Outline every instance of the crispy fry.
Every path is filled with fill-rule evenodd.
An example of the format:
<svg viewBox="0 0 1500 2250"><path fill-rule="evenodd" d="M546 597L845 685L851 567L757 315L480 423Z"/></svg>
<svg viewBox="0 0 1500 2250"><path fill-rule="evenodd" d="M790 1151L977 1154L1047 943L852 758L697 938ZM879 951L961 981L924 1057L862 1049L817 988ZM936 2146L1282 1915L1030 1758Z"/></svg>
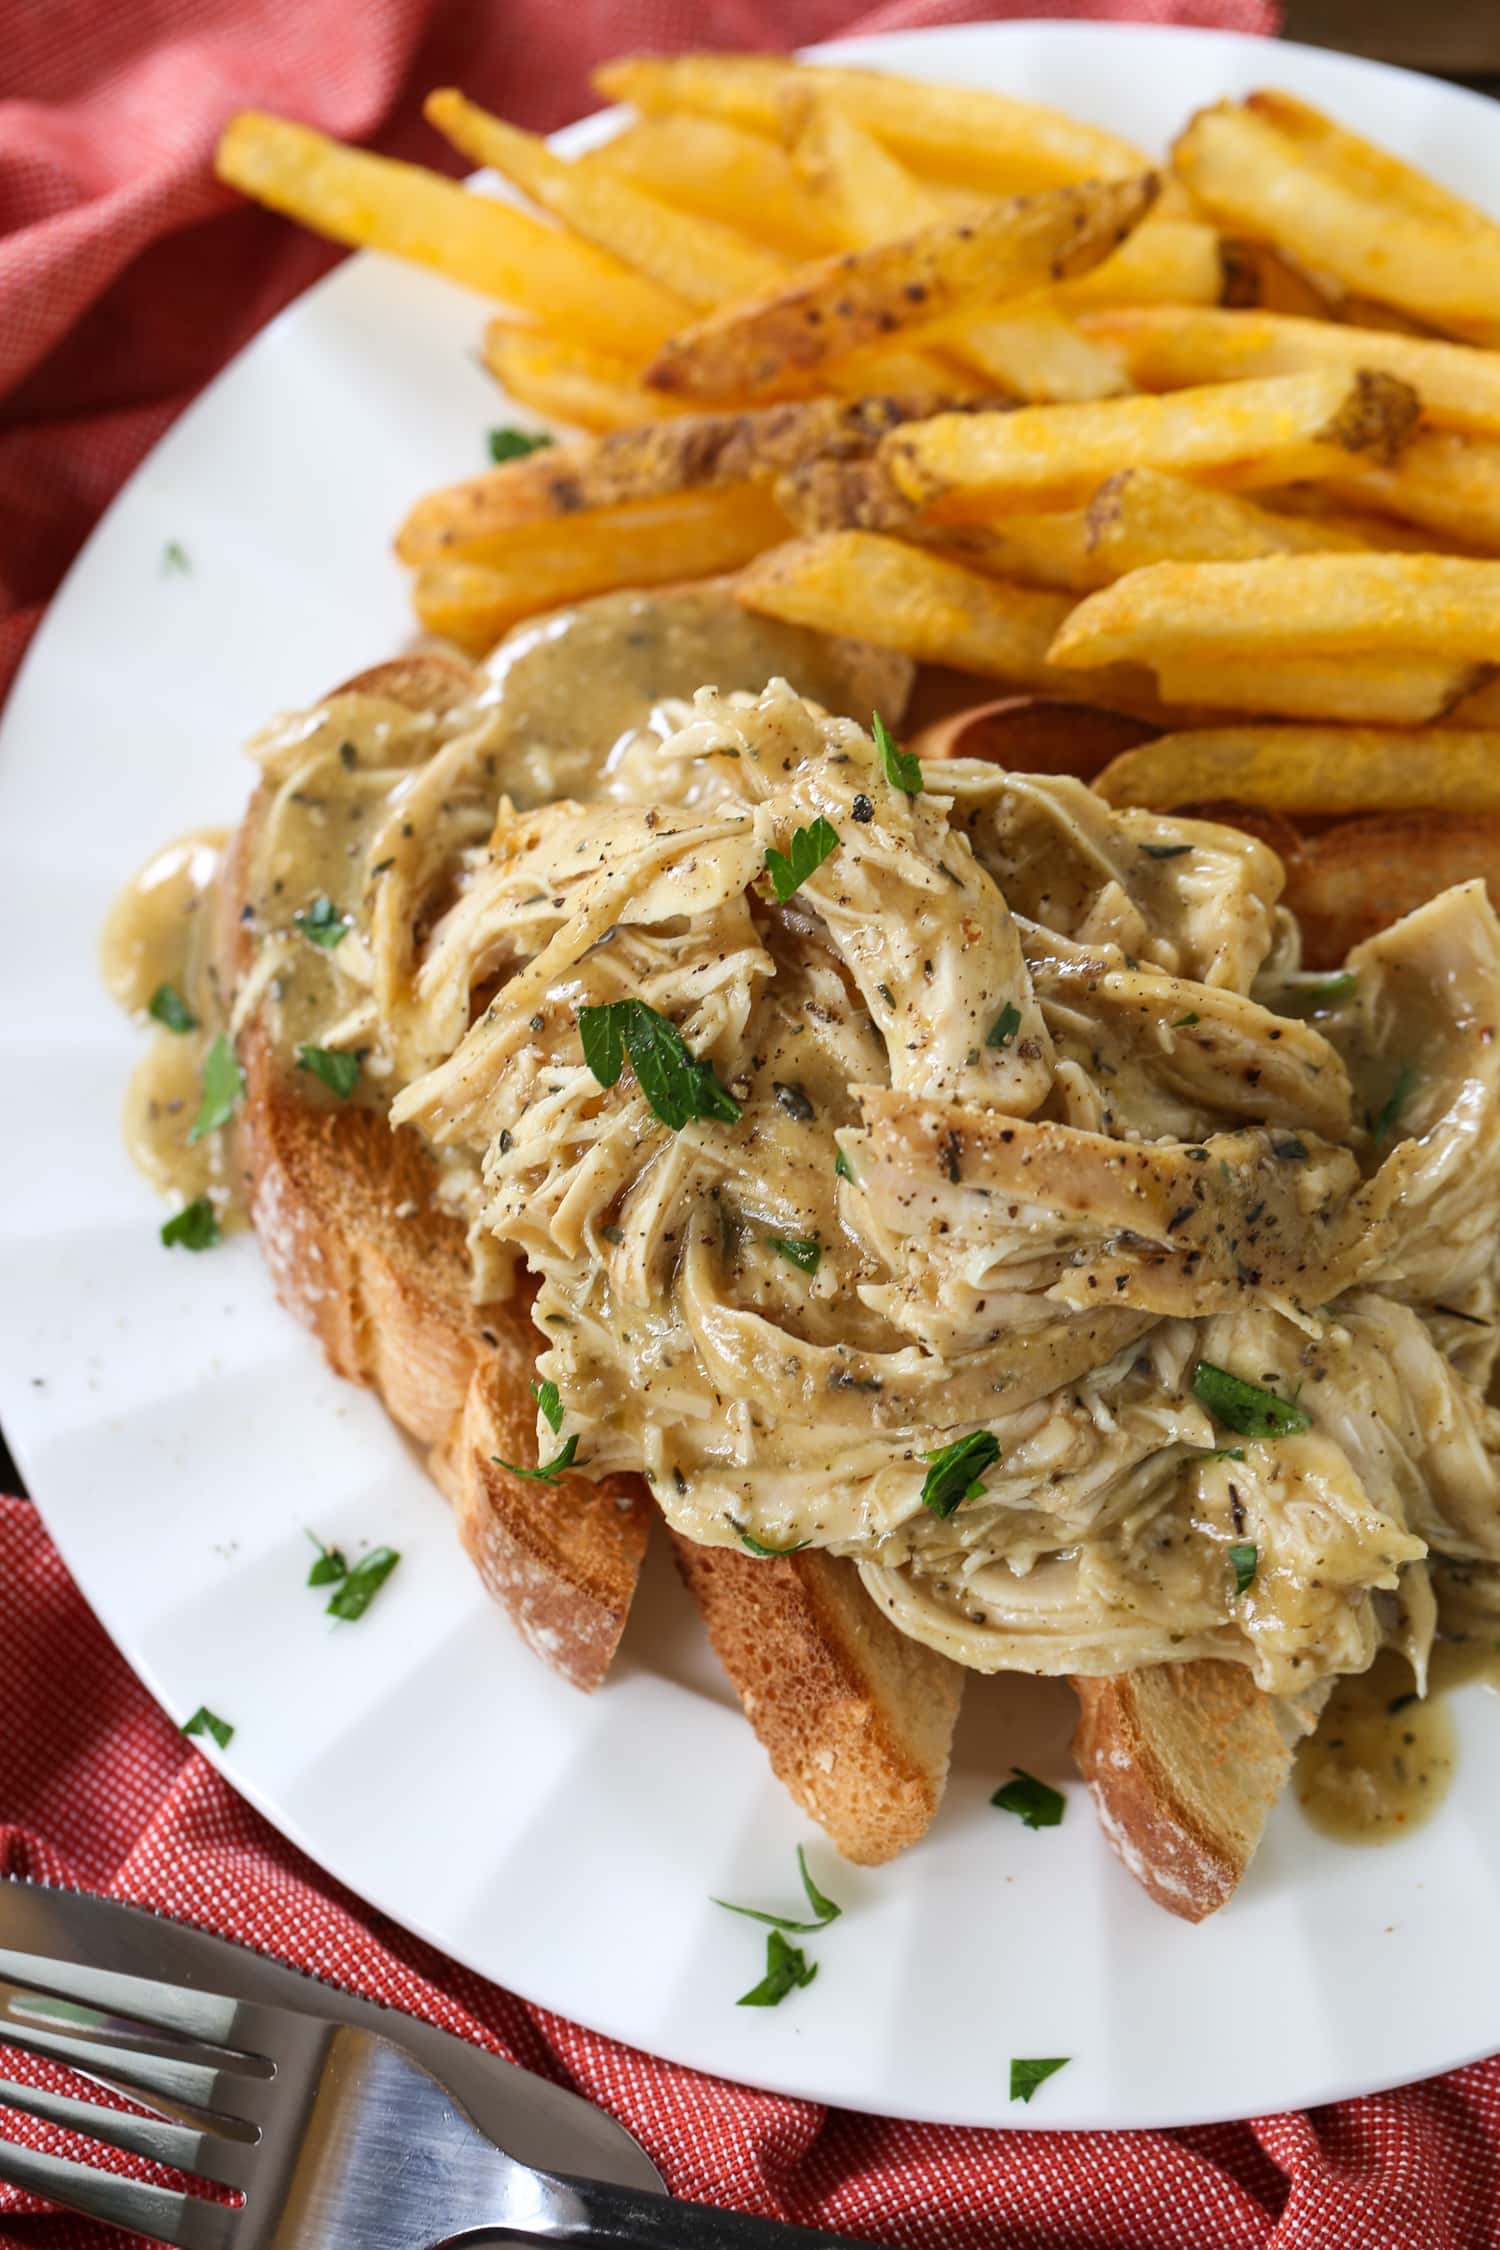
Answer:
<svg viewBox="0 0 1500 2250"><path fill-rule="evenodd" d="M1198 113L1173 147L1175 170L1194 198L1228 229L1276 243L1312 270L1332 274L1350 291L1390 304L1454 335L1479 343L1500 344L1500 228L1437 188L1372 148L1320 119L1321 135L1293 128L1293 113L1304 122L1317 115L1286 97L1259 95L1243 106L1227 101Z"/></svg>
<svg viewBox="0 0 1500 2250"><path fill-rule="evenodd" d="M418 617L426 630L454 641L470 653L482 653L516 620L582 597L618 587L655 585L709 576L736 568L779 537L786 525L767 493L747 484L718 492L688 493L513 531L506 542L503 563L429 562L421 567L413 589Z"/></svg>
<svg viewBox="0 0 1500 2250"><path fill-rule="evenodd" d="M425 496L412 509L396 538L396 553L410 565L439 560L503 563L516 529L695 489L717 489L771 479L808 463L831 469L867 456L882 435L912 410L899 399L866 398L853 402L822 399L747 412L681 417L541 450Z"/></svg>
<svg viewBox="0 0 1500 2250"><path fill-rule="evenodd" d="M793 371L808 371L902 329L928 327L975 304L1012 298L1098 262L1144 216L1156 191L1150 174L996 204L977 219L945 220L899 242L874 246L806 269L785 289L709 317L670 342L648 370L648 382L667 391L711 398L762 393Z"/></svg>
<svg viewBox="0 0 1500 2250"><path fill-rule="evenodd" d="M1220 240L1215 230L1199 221L1166 216L1160 199L1144 222L1106 259L1086 273L1061 282L1050 293L1056 303L1072 312L1096 305L1141 303L1214 304L1222 297L1225 275Z"/></svg>
<svg viewBox="0 0 1500 2250"><path fill-rule="evenodd" d="M633 103L646 113L692 110L768 135L777 132L784 91L816 75L820 93L836 102L917 170L969 186L1001 192L1066 184L1089 178L1120 178L1143 170L1146 160L1130 143L1057 112L1001 94L929 84L874 72L799 65L786 58L767 55L688 54L674 58L624 57L596 70L594 84L611 99Z"/></svg>
<svg viewBox="0 0 1500 2250"><path fill-rule="evenodd" d="M1454 884L1476 879L1487 882L1491 903L1500 908L1500 816L1475 812L1407 811L1348 820L1307 843L1287 867L1287 885L1282 902L1298 916L1302 931L1304 963L1313 970L1339 967L1353 947Z"/></svg>
<svg viewBox="0 0 1500 2250"><path fill-rule="evenodd" d="M1420 395L1425 422L1490 437L1500 434L1500 357L1465 345L1355 328L1330 321L1291 318L1262 312L1132 306L1083 313L1079 323L1087 337L1113 355L1135 384L1153 391L1220 382L1271 377L1322 367L1381 370L1408 382Z"/></svg>
<svg viewBox="0 0 1500 2250"><path fill-rule="evenodd" d="M1158 692L1163 702L1184 711L1214 711L1387 727L1414 727L1440 720L1483 680L1487 668L1430 658L1312 657L1217 654L1163 657L1155 666Z"/></svg>
<svg viewBox="0 0 1500 2250"><path fill-rule="evenodd" d="M1112 358L1089 341L1055 302L1045 297L1031 297L1006 315L968 318L944 333L944 341L994 385L1027 402L1076 402L1118 395L1131 387Z"/></svg>
<svg viewBox="0 0 1500 2250"><path fill-rule="evenodd" d="M1226 489L1276 484L1346 466L1350 451L1384 453L1401 445L1420 411L1415 395L1401 384L1375 393L1333 369L1265 380L1084 404L1026 408L1009 415L944 416L903 429L884 442L881 457L899 488L937 521L969 521L1011 507L1063 506L1084 499L1124 461L1194 477Z"/></svg>
<svg viewBox="0 0 1500 2250"><path fill-rule="evenodd" d="M640 118L604 145L577 160L577 169L615 173L676 207L736 228L798 262L828 254L845 245L833 217L806 188L786 150L771 140L715 118L685 112Z"/></svg>
<svg viewBox="0 0 1500 2250"><path fill-rule="evenodd" d="M607 350L647 353L681 325L683 303L613 258L491 198L469 193L434 173L344 147L307 128L249 111L232 120L217 148L216 170L220 179L336 241L385 251L424 264L546 322L563 336Z"/></svg>
<svg viewBox="0 0 1500 2250"><path fill-rule="evenodd" d="M1334 499L1391 513L1463 548L1500 554L1500 440L1465 436L1453 431L1419 431L1392 467L1375 462L1348 463L1328 477L1325 488Z"/></svg>
<svg viewBox="0 0 1500 2250"><path fill-rule="evenodd" d="M554 155L545 142L485 112L452 89L433 91L424 103L424 116L456 147L476 162L492 167L571 228L692 306L704 307L773 287L789 269L786 260L720 223L678 210L613 173L584 171Z"/></svg>
<svg viewBox="0 0 1500 2250"><path fill-rule="evenodd" d="M1287 813L1317 815L1432 808L1500 813L1500 731L1452 730L1408 731L1287 725L1279 727L1241 727L1178 733L1127 750L1099 773L1094 785L1111 803L1169 810L1209 797L1240 798Z"/></svg>
<svg viewBox="0 0 1500 2250"><path fill-rule="evenodd" d="M1060 633L1051 660L1064 666L1264 653L1270 658L1357 655L1429 657L1459 664L1500 662L1500 562L1483 559L1400 554L1273 555L1249 562L1162 562L1137 570L1079 604Z"/></svg>
<svg viewBox="0 0 1500 2250"><path fill-rule="evenodd" d="M1224 236L1219 241L1222 282L1218 300L1224 307L1257 307L1269 312L1324 320L1338 318L1341 310L1311 279L1267 244L1238 237Z"/></svg>
<svg viewBox="0 0 1500 2250"><path fill-rule="evenodd" d="M656 420L676 418L690 409L640 384L638 368L627 360L500 319L488 325L483 344L484 361L511 398L551 420L593 431L623 430Z"/></svg>

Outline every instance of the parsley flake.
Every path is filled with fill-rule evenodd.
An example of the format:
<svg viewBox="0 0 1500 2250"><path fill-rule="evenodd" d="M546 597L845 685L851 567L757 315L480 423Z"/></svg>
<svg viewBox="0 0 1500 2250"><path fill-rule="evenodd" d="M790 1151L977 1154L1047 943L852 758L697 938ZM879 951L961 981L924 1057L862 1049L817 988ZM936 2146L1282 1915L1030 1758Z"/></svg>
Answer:
<svg viewBox="0 0 1500 2250"><path fill-rule="evenodd" d="M1311 1416L1294 1401L1288 1401L1205 1360L1198 1361L1192 1377L1192 1392L1216 1420L1245 1437L1261 1439L1297 1434L1311 1428Z"/></svg>
<svg viewBox="0 0 1500 2250"><path fill-rule="evenodd" d="M349 925L326 894L319 894L308 909L296 911L293 918L302 935L315 945L330 951L336 948L348 933Z"/></svg>
<svg viewBox="0 0 1500 2250"><path fill-rule="evenodd" d="M297 1050L297 1068L308 1072L319 1079L341 1100L349 1099L361 1075L361 1062L358 1054L321 1048L303 1044Z"/></svg>
<svg viewBox="0 0 1500 2250"><path fill-rule="evenodd" d="M791 1946L779 1930L772 1928L767 1936L767 1968L764 1978L738 2000L738 2006L775 2007L793 1990L810 1985L817 1973L817 1964L809 1965L801 1948Z"/></svg>
<svg viewBox="0 0 1500 2250"><path fill-rule="evenodd" d="M1010 2065L1010 2099L1029 2103L1038 2087L1068 2063L1072 2058L1013 2058Z"/></svg>
<svg viewBox="0 0 1500 2250"><path fill-rule="evenodd" d="M555 1382L548 1380L539 1384L533 1380L529 1387L540 1411L555 1435L560 1431L563 1413L558 1386Z"/></svg>
<svg viewBox="0 0 1500 2250"><path fill-rule="evenodd" d="M161 1225L160 1234L162 1244L169 1247L179 1246L195 1252L205 1250L218 1243L221 1232L216 1212L210 1198L205 1194L195 1198Z"/></svg>
<svg viewBox="0 0 1500 2250"><path fill-rule="evenodd" d="M556 441L550 433L525 431L513 426L490 428L487 438L487 448L491 462L497 464L526 457L539 450L552 446Z"/></svg>
<svg viewBox="0 0 1500 2250"><path fill-rule="evenodd" d="M1418 1073L1410 1064L1402 1066L1389 1095L1376 1120L1373 1132L1376 1147L1391 1135L1418 1082Z"/></svg>
<svg viewBox="0 0 1500 2250"><path fill-rule="evenodd" d="M787 855L768 847L764 857L777 900L784 902L840 847L837 832L825 818L819 816L809 826L793 830Z"/></svg>
<svg viewBox="0 0 1500 2250"><path fill-rule="evenodd" d="M1013 1003L1008 1002L999 1014L986 1037L986 1046L995 1049L1005 1049L1011 1045L1020 1027L1022 1019L1020 1011Z"/></svg>
<svg viewBox="0 0 1500 2250"><path fill-rule="evenodd" d="M1194 1011L1190 1011L1172 1024L1170 1028L1174 1029L1196 1026L1200 1020L1199 1014Z"/></svg>
<svg viewBox="0 0 1500 2250"><path fill-rule="evenodd" d="M244 1071L227 1036L221 1033L213 1042L204 1061L201 1083L202 1095L199 1113L188 1135L192 1144L226 1124L244 1095L246 1086Z"/></svg>
<svg viewBox="0 0 1500 2250"><path fill-rule="evenodd" d="M197 1028L198 1020L179 991L169 983L161 983L154 991L147 1005L147 1015L175 1034L185 1034Z"/></svg>
<svg viewBox="0 0 1500 2250"><path fill-rule="evenodd" d="M976 1431L922 1457L932 1464L923 1483L922 1504L941 1518L952 1514L962 1501L982 1494L984 1474L1000 1459L999 1440L989 1431Z"/></svg>
<svg viewBox="0 0 1500 2250"><path fill-rule="evenodd" d="M585 1063L600 1084L610 1088L618 1081L627 1056L652 1112L674 1131L701 1117L735 1124L742 1112L709 1063L694 1057L674 1024L641 1001L634 998L577 1010Z"/></svg>
<svg viewBox="0 0 1500 2250"><path fill-rule="evenodd" d="M875 712L872 716L872 735L881 759L885 779L889 785L909 795L922 793L924 786L920 758L914 753L902 751L894 741L879 714Z"/></svg>
<svg viewBox="0 0 1500 2250"><path fill-rule="evenodd" d="M821 1258L821 1247L817 1238L766 1236L767 1245L808 1275L816 1274Z"/></svg>
<svg viewBox="0 0 1500 2250"><path fill-rule="evenodd" d="M1060 1825L1064 1815L1066 1800L1061 1792L1019 1768L1012 1768L1013 1779L996 1790L991 1797L991 1805L1017 1815L1028 1828L1035 1830Z"/></svg>
<svg viewBox="0 0 1500 2250"><path fill-rule="evenodd" d="M350 1568L327 1605L327 1614L344 1621L356 1621L362 1617L401 1559L399 1552L387 1546L380 1546L373 1549Z"/></svg>
<svg viewBox="0 0 1500 2250"><path fill-rule="evenodd" d="M842 1909L816 1887L808 1869L804 1847L799 1845L796 1854L803 1887L814 1916L813 1920L804 1920L746 1907L716 1897L711 1901L728 1911L794 1934L807 1934L821 1930L840 1917Z"/></svg>
<svg viewBox="0 0 1500 2250"><path fill-rule="evenodd" d="M1235 1543L1228 1548L1228 1555L1234 1572L1236 1597L1242 1596L1254 1581L1258 1566L1258 1548L1255 1543Z"/></svg>
<svg viewBox="0 0 1500 2250"><path fill-rule="evenodd" d="M1289 1016L1303 1017L1338 1007L1357 991L1358 979L1355 972L1345 971L1329 978L1292 984L1281 992L1279 1005L1281 1014Z"/></svg>
<svg viewBox="0 0 1500 2250"><path fill-rule="evenodd" d="M1144 844L1140 848L1145 855L1156 861L1169 861L1192 852L1193 846L1187 843L1177 844Z"/></svg>
<svg viewBox="0 0 1500 2250"><path fill-rule="evenodd" d="M504 1467L511 1473L525 1480L555 1483L574 1463L579 1438L576 1433L568 1438L552 1461L529 1468L503 1461L500 1457L491 1457L495 1464Z"/></svg>
<svg viewBox="0 0 1500 2250"><path fill-rule="evenodd" d="M754 1556L766 1559L783 1557L799 1552L810 1544L809 1540L800 1540L782 1548L764 1542L750 1532L734 1516L728 1516L728 1520L746 1549Z"/></svg>
<svg viewBox="0 0 1500 2250"><path fill-rule="evenodd" d="M217 1716L205 1705L200 1705L180 1730L184 1736L210 1736L222 1751L227 1748L235 1732L234 1725Z"/></svg>
<svg viewBox="0 0 1500 2250"><path fill-rule="evenodd" d="M318 1550L316 1558L310 1568L306 1583L310 1587L319 1587L338 1583L349 1576L349 1566L346 1558L339 1548L326 1546L309 1529L306 1534Z"/></svg>
<svg viewBox="0 0 1500 2250"><path fill-rule="evenodd" d="M836 1150L834 1166L835 1176L857 1185L855 1174L843 1149L839 1146Z"/></svg>
<svg viewBox="0 0 1500 2250"><path fill-rule="evenodd" d="M166 542L162 550L161 569L163 575L190 573L192 566L187 550L179 541L174 539Z"/></svg>

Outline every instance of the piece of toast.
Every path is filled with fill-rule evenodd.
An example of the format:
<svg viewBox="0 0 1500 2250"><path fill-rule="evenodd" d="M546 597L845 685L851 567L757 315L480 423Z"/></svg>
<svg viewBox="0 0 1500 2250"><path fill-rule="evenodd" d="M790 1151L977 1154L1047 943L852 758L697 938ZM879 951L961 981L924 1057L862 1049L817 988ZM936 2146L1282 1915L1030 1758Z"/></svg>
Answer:
<svg viewBox="0 0 1500 2250"><path fill-rule="evenodd" d="M1183 1919L1198 1922L1227 1902L1242 1877L1292 1768L1292 1743L1274 1701L1256 1686L1248 1670L1230 1661L1202 1660L1154 1666L1111 1678L1074 1678L1081 1713L1072 1746L1106 1837L1122 1862L1158 1903Z"/></svg>

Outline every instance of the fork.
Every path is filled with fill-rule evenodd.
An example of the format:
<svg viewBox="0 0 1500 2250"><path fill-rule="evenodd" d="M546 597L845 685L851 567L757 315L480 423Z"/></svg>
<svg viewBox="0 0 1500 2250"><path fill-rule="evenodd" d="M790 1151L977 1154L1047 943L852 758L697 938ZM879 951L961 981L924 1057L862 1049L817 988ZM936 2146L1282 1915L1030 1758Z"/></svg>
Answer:
<svg viewBox="0 0 1500 2250"><path fill-rule="evenodd" d="M528 2166L485 2137L440 2080L393 2039L328 2019L48 1957L0 1949L0 2040L63 2065L157 2113L142 2116L0 2078L0 2103L231 2192L233 2203L104 2171L84 2163L0 2141L0 2179L67 2208L179 2250L439 2250L440 2245L526 2242L618 2246L618 2250L837 2250L850 2239Z"/></svg>

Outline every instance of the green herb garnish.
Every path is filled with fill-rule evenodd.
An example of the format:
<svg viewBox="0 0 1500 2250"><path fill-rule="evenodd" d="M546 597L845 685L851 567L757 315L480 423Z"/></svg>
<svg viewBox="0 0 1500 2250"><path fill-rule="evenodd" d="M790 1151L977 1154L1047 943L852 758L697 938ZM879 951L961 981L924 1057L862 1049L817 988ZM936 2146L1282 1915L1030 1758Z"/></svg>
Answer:
<svg viewBox="0 0 1500 2250"><path fill-rule="evenodd" d="M306 1534L318 1550L317 1556L310 1568L306 1583L310 1588L338 1583L349 1576L349 1564L340 1549L325 1546L309 1529Z"/></svg>
<svg viewBox="0 0 1500 2250"><path fill-rule="evenodd" d="M554 1483L572 1466L579 1441L576 1433L567 1439L552 1461L529 1468L519 1466L502 1460L498 1457L490 1457L496 1463L524 1480Z"/></svg>
<svg viewBox="0 0 1500 2250"><path fill-rule="evenodd" d="M1193 845L1186 843L1168 845L1164 844L1144 844L1140 848L1146 856L1158 861L1168 861L1191 852Z"/></svg>
<svg viewBox="0 0 1500 2250"><path fill-rule="evenodd" d="M1355 972L1346 971L1329 978L1290 986L1280 994L1280 1012L1288 1016L1301 1017L1338 1007L1357 990L1358 979Z"/></svg>
<svg viewBox="0 0 1500 2250"><path fill-rule="evenodd" d="M245 1093L245 1074L228 1037L221 1033L214 1041L205 1059L201 1078L202 1094L199 1112L189 1134L189 1141L194 1144L227 1122Z"/></svg>
<svg viewBox="0 0 1500 2250"><path fill-rule="evenodd" d="M986 1037L986 1046L996 1049L1006 1049L1013 1041L1022 1021L1021 1013L1014 1003L1008 1002L999 1014Z"/></svg>
<svg viewBox="0 0 1500 2250"><path fill-rule="evenodd" d="M539 1384L535 1380L530 1383L531 1392L537 1403L540 1411L555 1435L560 1431L563 1413L558 1386L555 1382L548 1380Z"/></svg>
<svg viewBox="0 0 1500 2250"><path fill-rule="evenodd" d="M148 1015L169 1030L178 1034L185 1034L197 1028L198 1020L179 991L169 983L161 983L154 991L147 1005Z"/></svg>
<svg viewBox="0 0 1500 2250"><path fill-rule="evenodd" d="M619 1079L626 1055L653 1114L675 1131L696 1118L711 1118L735 1124L741 1110L708 1063L693 1056L675 1025L637 998L577 1010L585 1063L602 1086L613 1086Z"/></svg>
<svg viewBox="0 0 1500 2250"><path fill-rule="evenodd" d="M293 918L302 935L315 945L330 951L336 948L348 933L348 924L326 894L319 894L308 909L296 911Z"/></svg>
<svg viewBox="0 0 1500 2250"><path fill-rule="evenodd" d="M351 1095L361 1075L361 1061L357 1054L305 1045L298 1046L296 1067L316 1077L343 1101Z"/></svg>
<svg viewBox="0 0 1500 2250"><path fill-rule="evenodd" d="M1028 1828L1035 1830L1059 1825L1063 1819L1066 1801L1062 1793L1021 1769L1012 1769L1014 1778L996 1790L990 1800L992 1806L1017 1814Z"/></svg>
<svg viewBox="0 0 1500 2250"><path fill-rule="evenodd" d="M747 1530L736 1518L729 1515L728 1519L742 1543L751 1554L764 1559L783 1557L800 1551L810 1544L809 1540L799 1540L786 1547L779 1547L765 1543Z"/></svg>
<svg viewBox="0 0 1500 2250"><path fill-rule="evenodd" d="M776 1929L797 1934L806 1934L818 1931L840 1917L842 1909L816 1887L807 1866L804 1847L798 1845L797 1858L802 1884L815 1919L803 1920L745 1907L717 1898L712 1901L726 1910L771 1926Z"/></svg>
<svg viewBox="0 0 1500 2250"><path fill-rule="evenodd" d="M1000 1458L1000 1443L991 1431L976 1431L922 1457L932 1464L924 1481L921 1497L923 1505L942 1518L951 1515L963 1500L977 1497L983 1490L983 1475Z"/></svg>
<svg viewBox="0 0 1500 2250"><path fill-rule="evenodd" d="M166 542L162 550L161 567L163 574L188 574L191 569L191 562L185 547L178 541L174 539Z"/></svg>
<svg viewBox="0 0 1500 2250"><path fill-rule="evenodd" d="M208 1195L199 1195L161 1225L160 1238L164 1246L180 1246L192 1251L201 1251L214 1246L219 1240L221 1231L214 1207Z"/></svg>
<svg viewBox="0 0 1500 2250"><path fill-rule="evenodd" d="M840 1146L836 1151L834 1166L835 1176L856 1184L856 1176L843 1150Z"/></svg>
<svg viewBox="0 0 1500 2250"><path fill-rule="evenodd" d="M1199 1024L1200 1018L1198 1012L1189 1012L1169 1026L1174 1029L1191 1027Z"/></svg>
<svg viewBox="0 0 1500 2250"><path fill-rule="evenodd" d="M791 1946L779 1930L771 1929L767 1938L767 1968L764 1978L738 2000L738 2006L775 2007L793 1990L810 1985L817 1973L817 1964L808 1965L802 1949Z"/></svg>
<svg viewBox="0 0 1500 2250"><path fill-rule="evenodd" d="M1253 1543L1240 1543L1229 1546L1228 1553L1235 1577L1235 1597L1243 1595L1255 1579L1258 1566L1258 1546Z"/></svg>
<svg viewBox="0 0 1500 2250"><path fill-rule="evenodd" d="M1374 1142L1378 1146L1392 1133L1418 1082L1418 1073L1410 1064L1402 1066L1390 1093L1377 1118L1373 1133Z"/></svg>
<svg viewBox="0 0 1500 2250"><path fill-rule="evenodd" d="M1192 1377L1192 1392L1217 1420L1238 1433L1256 1440L1297 1434L1311 1427L1311 1416L1297 1404L1249 1382L1205 1360L1198 1361Z"/></svg>
<svg viewBox="0 0 1500 2250"><path fill-rule="evenodd" d="M816 869L839 848L839 836L827 819L819 816L808 827L796 829L791 836L788 855L769 848L764 856L777 900L784 902L792 896Z"/></svg>
<svg viewBox="0 0 1500 2250"><path fill-rule="evenodd" d="M513 426L490 428L487 441L490 461L497 464L525 457L556 442L551 434L543 432L528 432Z"/></svg>
<svg viewBox="0 0 1500 2250"><path fill-rule="evenodd" d="M914 753L901 751L877 712L872 717L872 736L881 758L884 775L889 785L909 795L922 793L924 786L920 758Z"/></svg>
<svg viewBox="0 0 1500 2250"><path fill-rule="evenodd" d="M234 1726L215 1715L207 1706L200 1705L180 1731L185 1736L210 1735L221 1750L227 1748L235 1732Z"/></svg>
<svg viewBox="0 0 1500 2250"><path fill-rule="evenodd" d="M327 1614L345 1621L355 1621L362 1617L401 1559L399 1552L387 1546L381 1546L372 1550L352 1566L327 1605Z"/></svg>
<svg viewBox="0 0 1500 2250"><path fill-rule="evenodd" d="M822 1248L816 1238L806 1238L767 1236L765 1242L783 1257L808 1274L815 1274L819 1266Z"/></svg>
<svg viewBox="0 0 1500 2250"><path fill-rule="evenodd" d="M1029 2103L1036 2089L1047 2079L1067 2064L1073 2058L1014 2058L1010 2066L1010 2099Z"/></svg>

